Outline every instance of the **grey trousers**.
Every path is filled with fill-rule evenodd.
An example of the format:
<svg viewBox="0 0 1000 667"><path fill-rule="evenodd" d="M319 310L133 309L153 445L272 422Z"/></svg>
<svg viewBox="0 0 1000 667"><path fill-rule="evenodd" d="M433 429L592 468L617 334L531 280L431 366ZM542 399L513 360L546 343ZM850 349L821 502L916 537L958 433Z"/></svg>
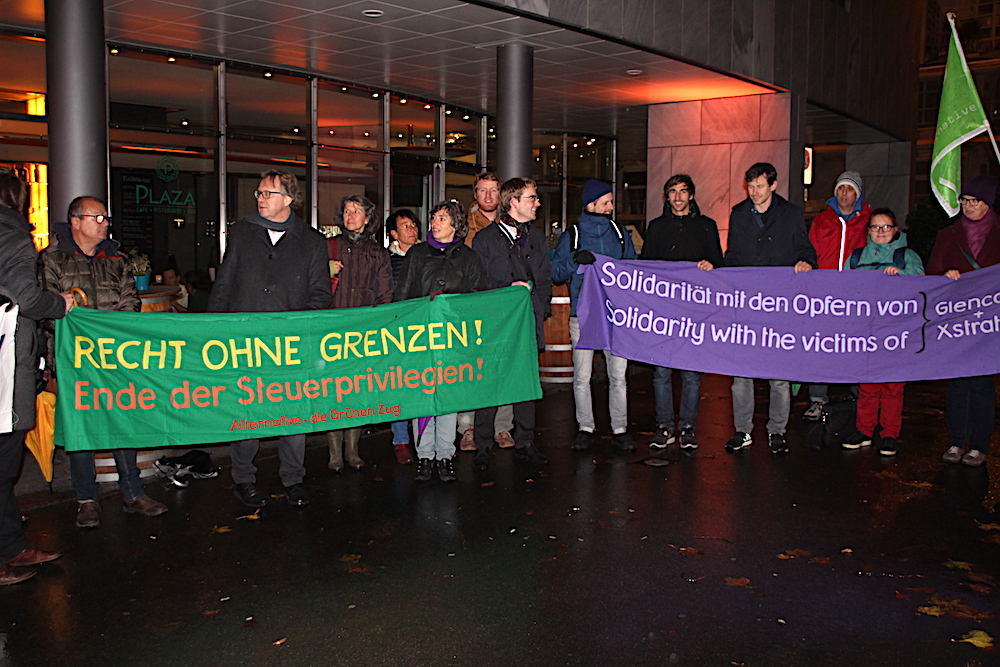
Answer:
<svg viewBox="0 0 1000 667"><path fill-rule="evenodd" d="M733 406L735 430L748 433L752 432L753 426L753 417L755 405L753 379L741 377L734 377L732 387ZM767 425L767 434L784 434L788 420L790 407L790 385L788 381L770 380L769 419Z"/></svg>
<svg viewBox="0 0 1000 667"><path fill-rule="evenodd" d="M305 454L306 434L280 437L278 451L280 464L279 473L283 486L287 487L296 484L302 483L306 472L304 464ZM232 441L230 448L233 480L236 484L249 483L255 483L257 468L252 464L259 450L259 439Z"/></svg>

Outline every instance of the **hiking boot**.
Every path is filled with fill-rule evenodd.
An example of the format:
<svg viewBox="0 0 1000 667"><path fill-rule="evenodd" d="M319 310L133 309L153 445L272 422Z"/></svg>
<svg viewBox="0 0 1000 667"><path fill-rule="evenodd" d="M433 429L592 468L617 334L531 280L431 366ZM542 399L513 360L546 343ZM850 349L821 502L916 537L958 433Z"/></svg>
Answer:
<svg viewBox="0 0 1000 667"><path fill-rule="evenodd" d="M958 463L962 460L964 451L962 447L956 446L950 446L943 456L943 460L948 463Z"/></svg>
<svg viewBox="0 0 1000 667"><path fill-rule="evenodd" d="M896 455L898 450L895 438L889 437L883 437L879 450L879 454L883 456L892 456Z"/></svg>
<svg viewBox="0 0 1000 667"><path fill-rule="evenodd" d="M533 444L524 447L515 449L514 456L515 462L519 464L524 465L538 469L545 467L549 464L549 460L541 454L535 445Z"/></svg>
<svg viewBox="0 0 1000 667"><path fill-rule="evenodd" d="M87 501L78 502L76 522L77 527L83 529L90 529L99 527L100 523L100 505L96 501L91 500Z"/></svg>
<svg viewBox="0 0 1000 667"><path fill-rule="evenodd" d="M303 507L309 504L308 494L302 484L295 484L285 487L285 498L289 505L300 507Z"/></svg>
<svg viewBox="0 0 1000 667"><path fill-rule="evenodd" d="M752 445L752 439L749 433L737 431L728 441L725 446L725 452L733 453Z"/></svg>
<svg viewBox="0 0 1000 667"><path fill-rule="evenodd" d="M432 477L433 465L433 461L428 458L420 458L417 462L415 474L415 481L422 482L430 481Z"/></svg>
<svg viewBox="0 0 1000 667"><path fill-rule="evenodd" d="M769 445L771 453L775 455L781 455L788 454L790 451L783 434L771 433L768 437Z"/></svg>
<svg viewBox="0 0 1000 667"><path fill-rule="evenodd" d="M961 458L961 462L966 465L975 467L982 466L986 460L986 455L982 450L976 449L971 449Z"/></svg>
<svg viewBox="0 0 1000 667"><path fill-rule="evenodd" d="M475 451L476 448L474 440L474 429L470 428L464 431L458 448L462 451Z"/></svg>
<svg viewBox="0 0 1000 667"><path fill-rule="evenodd" d="M509 431L502 431L494 435L494 439L500 448L506 449L513 448L515 445L514 440Z"/></svg>
<svg viewBox="0 0 1000 667"><path fill-rule="evenodd" d="M664 449L675 442L675 438L673 434L673 429L664 427L657 429L657 432L651 440L649 446L652 449Z"/></svg>
<svg viewBox="0 0 1000 667"><path fill-rule="evenodd" d="M234 485L234 495L246 505L250 507L259 508L265 507L267 503L265 495L258 489L254 483L242 483Z"/></svg>
<svg viewBox="0 0 1000 667"><path fill-rule="evenodd" d="M451 458L437 460L437 466L438 478L443 482L454 482L457 478L454 467L453 462Z"/></svg>
<svg viewBox="0 0 1000 667"><path fill-rule="evenodd" d="M580 430L571 444L571 449L578 451L584 451L590 448L594 441L594 433Z"/></svg>
<svg viewBox="0 0 1000 667"><path fill-rule="evenodd" d="M856 431L847 437L842 444L842 449L854 450L871 445L872 440L870 436L864 434L859 431Z"/></svg>
<svg viewBox="0 0 1000 667"><path fill-rule="evenodd" d="M617 449L623 451L636 451L636 446L634 440L627 432L622 432L624 433L613 434L612 439L612 445Z"/></svg>
<svg viewBox="0 0 1000 667"><path fill-rule="evenodd" d="M158 516L168 511L167 506L151 498L147 495L143 495L132 502L128 502L124 503L124 511L130 513L138 513L150 517Z"/></svg>
<svg viewBox="0 0 1000 667"><path fill-rule="evenodd" d="M802 418L807 421L818 421L821 419L825 403L822 401L816 400L812 400L809 406L805 411Z"/></svg>
<svg viewBox="0 0 1000 667"><path fill-rule="evenodd" d="M698 448L698 443L695 434L695 430L693 426L688 426L686 427L682 427L680 435L680 448L683 450L694 450Z"/></svg>

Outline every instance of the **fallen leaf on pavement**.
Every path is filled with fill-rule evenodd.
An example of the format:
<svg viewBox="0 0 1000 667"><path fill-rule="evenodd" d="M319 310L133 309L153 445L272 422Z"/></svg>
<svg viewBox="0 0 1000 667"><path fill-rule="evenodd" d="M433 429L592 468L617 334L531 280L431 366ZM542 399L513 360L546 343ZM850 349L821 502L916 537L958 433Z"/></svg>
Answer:
<svg viewBox="0 0 1000 667"><path fill-rule="evenodd" d="M991 534L982 540L988 543L1000 544L1000 532L995 534Z"/></svg>
<svg viewBox="0 0 1000 667"><path fill-rule="evenodd" d="M257 509L253 514L245 515L237 517L237 520L260 520L260 509Z"/></svg>
<svg viewBox="0 0 1000 667"><path fill-rule="evenodd" d="M830 564L832 560L828 557L820 557L812 557L809 561L810 564Z"/></svg>
<svg viewBox="0 0 1000 667"><path fill-rule="evenodd" d="M978 621L993 619L993 614L987 611L983 611L962 603L961 598L947 599L937 595L932 595L927 597L927 602L931 605L942 610L942 614L946 614L956 618L968 618Z"/></svg>
<svg viewBox="0 0 1000 667"><path fill-rule="evenodd" d="M362 573L366 574L370 572L370 567L366 565L356 565L349 568L348 571L350 573Z"/></svg>
<svg viewBox="0 0 1000 667"><path fill-rule="evenodd" d="M907 600L912 598L908 595L899 591L896 591L895 594L896 598Z"/></svg>
<svg viewBox="0 0 1000 667"><path fill-rule="evenodd" d="M946 614L945 610L938 606L921 606L917 608L918 612L928 615L933 616L942 616Z"/></svg>
<svg viewBox="0 0 1000 667"><path fill-rule="evenodd" d="M158 632L164 632L171 631L179 627L180 623L178 622L173 622L163 626L155 627L154 630Z"/></svg>
<svg viewBox="0 0 1000 667"><path fill-rule="evenodd" d="M272 645L277 646L284 644L287 640L287 637L283 637L273 642Z"/></svg>
<svg viewBox="0 0 1000 667"><path fill-rule="evenodd" d="M845 554L849 554L853 553L853 549L847 548L841 550L841 553Z"/></svg>
<svg viewBox="0 0 1000 667"><path fill-rule="evenodd" d="M988 531L993 530L1000 531L1000 524L996 523L980 523L979 525L980 529Z"/></svg>
<svg viewBox="0 0 1000 667"><path fill-rule="evenodd" d="M988 574L971 571L966 573L965 577L972 581L975 581L980 583L993 584L994 580L993 576Z"/></svg>
<svg viewBox="0 0 1000 667"><path fill-rule="evenodd" d="M748 586L751 581L749 578L741 577L733 578L735 577L725 577L725 585L733 587Z"/></svg>
<svg viewBox="0 0 1000 667"><path fill-rule="evenodd" d="M224 526L214 525L212 529L212 533L221 533L219 534L231 532L233 529L228 526Z"/></svg>
<svg viewBox="0 0 1000 667"><path fill-rule="evenodd" d="M959 561L949 560L942 564L947 568L954 569L959 569L968 571L972 569L972 564L967 562Z"/></svg>
<svg viewBox="0 0 1000 667"><path fill-rule="evenodd" d="M992 592L992 588L986 585L982 584L971 584L963 582L961 585L966 587L976 592L984 595L988 595Z"/></svg>
<svg viewBox="0 0 1000 667"><path fill-rule="evenodd" d="M212 610L207 610L202 612L202 614L207 616L212 615L219 613L220 609L216 609Z"/></svg>
<svg viewBox="0 0 1000 667"><path fill-rule="evenodd" d="M342 562L358 562L362 556L359 554L346 554L342 556L338 559Z"/></svg>
<svg viewBox="0 0 1000 667"><path fill-rule="evenodd" d="M964 635L961 640L952 640L959 643L964 642L970 643L980 649L989 649L993 648L993 637L981 630L974 630Z"/></svg>

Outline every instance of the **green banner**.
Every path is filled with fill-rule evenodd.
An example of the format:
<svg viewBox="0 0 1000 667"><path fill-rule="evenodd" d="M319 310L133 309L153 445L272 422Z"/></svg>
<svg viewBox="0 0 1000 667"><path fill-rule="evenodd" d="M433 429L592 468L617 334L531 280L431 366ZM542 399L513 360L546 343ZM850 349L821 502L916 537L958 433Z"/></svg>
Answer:
<svg viewBox="0 0 1000 667"><path fill-rule="evenodd" d="M942 88L938 119L933 148L930 178L932 189L938 201L951 218L960 211L958 199L961 185L961 145L972 138L989 130L989 125L957 34L953 14L948 13L951 35Z"/></svg>
<svg viewBox="0 0 1000 667"><path fill-rule="evenodd" d="M109 312L78 308L56 323L56 353L59 382L55 442L69 450L163 447L269 437L337 429L456 412L541 398L534 322L528 290L517 286L471 294L438 296L367 308L279 313L186 314Z"/></svg>

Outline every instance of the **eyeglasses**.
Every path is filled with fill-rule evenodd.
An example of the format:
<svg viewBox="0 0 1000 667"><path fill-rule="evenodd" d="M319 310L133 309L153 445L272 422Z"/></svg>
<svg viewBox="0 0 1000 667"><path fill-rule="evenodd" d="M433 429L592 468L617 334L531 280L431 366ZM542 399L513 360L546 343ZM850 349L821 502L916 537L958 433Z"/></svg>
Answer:
<svg viewBox="0 0 1000 667"><path fill-rule="evenodd" d="M532 195L530 196L516 196L516 198L521 199L528 199L534 202L540 202L540 197L536 195Z"/></svg>
<svg viewBox="0 0 1000 667"><path fill-rule="evenodd" d="M959 200L960 204L963 205L977 206L982 200L976 198L968 197L960 197Z"/></svg>
<svg viewBox="0 0 1000 667"><path fill-rule="evenodd" d="M888 231L894 229L896 225L869 225L869 230L876 231Z"/></svg>
<svg viewBox="0 0 1000 667"><path fill-rule="evenodd" d="M272 195L289 196L285 193L278 191L256 190L255 189L254 194L255 198L269 199Z"/></svg>
<svg viewBox="0 0 1000 667"><path fill-rule="evenodd" d="M109 216L97 214L81 214L72 217L83 218L90 217L94 218L95 222L99 224L106 222L110 224L111 220Z"/></svg>

